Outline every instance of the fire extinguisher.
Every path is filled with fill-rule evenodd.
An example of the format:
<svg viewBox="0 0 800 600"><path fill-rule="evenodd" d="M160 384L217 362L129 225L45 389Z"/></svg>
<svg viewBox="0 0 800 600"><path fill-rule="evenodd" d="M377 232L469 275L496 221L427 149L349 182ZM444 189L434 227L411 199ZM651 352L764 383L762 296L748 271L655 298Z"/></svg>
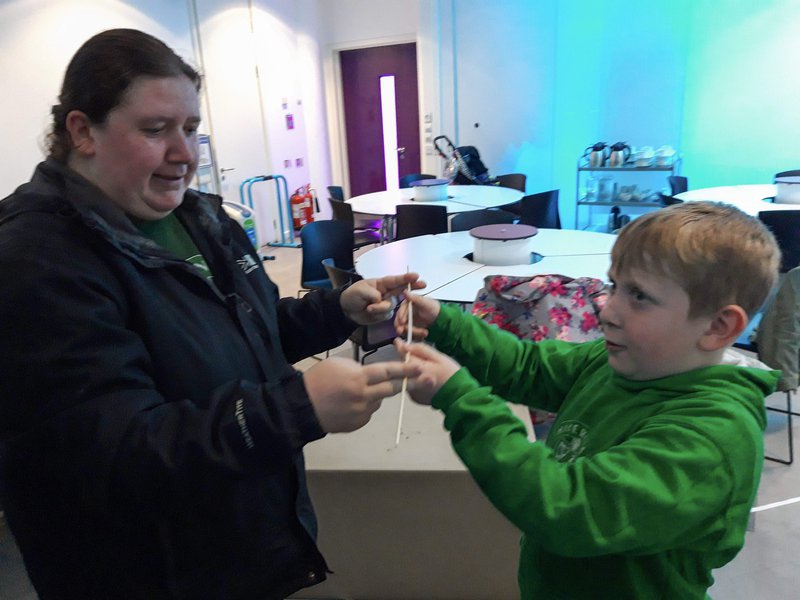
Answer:
<svg viewBox="0 0 800 600"><path fill-rule="evenodd" d="M305 196L307 203L305 207L306 215L307 222L313 222L314 218L315 206L318 213L319 207L317 198L315 190L310 187L310 183L306 185Z"/></svg>
<svg viewBox="0 0 800 600"><path fill-rule="evenodd" d="M290 202L293 224L294 229L298 230L311 221L308 217L310 212L307 207L310 207L310 202L306 196L307 187L301 186L290 196Z"/></svg>

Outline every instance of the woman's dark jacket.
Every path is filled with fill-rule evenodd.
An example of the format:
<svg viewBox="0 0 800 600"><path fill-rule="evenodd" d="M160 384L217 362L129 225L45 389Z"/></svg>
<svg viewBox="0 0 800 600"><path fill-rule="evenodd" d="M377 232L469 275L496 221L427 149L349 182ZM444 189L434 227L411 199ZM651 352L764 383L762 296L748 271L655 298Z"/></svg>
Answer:
<svg viewBox="0 0 800 600"><path fill-rule="evenodd" d="M281 598L300 588L324 580L326 565L315 544L316 522L305 481L302 446L324 435L293 362L342 343L356 325L341 312L338 292L310 293L300 300L280 298L243 231L226 216L217 197L188 191L177 213L214 273L214 286L197 270L141 235L121 211L91 183L51 159L38 166L32 180L0 203L0 417L6 516L20 546L32 581L42 599Z"/></svg>

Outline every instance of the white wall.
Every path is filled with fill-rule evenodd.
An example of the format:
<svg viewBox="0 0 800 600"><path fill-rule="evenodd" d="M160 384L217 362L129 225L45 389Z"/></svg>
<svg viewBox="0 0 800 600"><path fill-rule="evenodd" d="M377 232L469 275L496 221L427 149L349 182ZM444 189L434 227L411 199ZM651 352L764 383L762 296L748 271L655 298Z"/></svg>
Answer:
<svg viewBox="0 0 800 600"><path fill-rule="evenodd" d="M768 181L774 172L796 167L800 122L794 113L800 85L793 72L800 52L800 4L795 0L673 0L605 0L601 3L584 0L497 0L254 0L257 47L217 54L205 64L215 142L237 148L253 162L236 168L240 179L262 172L284 172L292 188L309 181L318 188L340 182L343 173L337 147L336 92L331 64L336 49L409 38L417 40L420 78L420 114L433 116L430 133L421 125L422 139L444 132L458 143L477 146L492 174L520 171L528 175L528 192L560 187L563 221L571 224L575 189L575 163L583 148L596 141L626 141L633 145L674 145L683 152L683 173L690 177L690 187ZM6 150L0 169L0 195L5 195L26 179L43 155L39 147L66 63L78 45L97 30L128 25L156 34L188 59L192 59L189 10L184 2L92 0L0 0L0 69L5 91L0 119ZM238 14L240 31L248 31L247 0L195 0L204 10L201 33ZM298 111L299 128L292 133L286 130L282 99ZM440 172L440 160L423 152L423 171ZM230 103L236 119L222 127L224 102ZM283 169L283 161L303 155L305 166ZM238 198L238 181L231 180L231 199ZM220 166L236 167L222 152ZM249 75L259 65L260 82Z"/></svg>
<svg viewBox="0 0 800 600"><path fill-rule="evenodd" d="M578 159L586 147L596 142L626 142L632 146L654 146L669 145L682 149L681 124L689 23L687 0L673 0L667 4L650 0L607 0L603 3L559 2L557 12L556 85L555 89L552 187L560 188L562 221L565 226L573 226L576 194L576 167ZM636 184L642 190L658 191L666 186L666 172L645 174L620 174L615 178L620 185ZM601 222L607 222L608 207L592 210ZM584 207L581 219L584 224L589 211ZM627 213L642 212L626 208Z"/></svg>
<svg viewBox="0 0 800 600"><path fill-rule="evenodd" d="M114 27L139 28L163 40L204 74L204 108L210 108L202 126L203 133L211 133L219 168L234 169L225 174L221 192L227 201L239 202L239 183L246 178L266 174L284 174L290 192L305 183L330 182L328 148L316 0L200 0L183 2L152 0L0 0L0 22L4 23L0 43L0 69L5 91L0 123L8 149L0 166L0 199L29 178L36 164L44 158L43 139L49 124L49 108L55 102L67 62L81 43L98 31ZM272 225L278 219L274 184L268 183L253 187L262 242L277 238ZM198 48L193 47L192 26L196 14L200 33ZM294 130L286 127L286 114L293 114Z"/></svg>
<svg viewBox="0 0 800 600"><path fill-rule="evenodd" d="M331 180L323 185L343 185L348 196L346 154L346 144L343 119L343 104L338 59L338 52L349 49L414 41L418 42L419 8L430 4L432 0L337 0L333 1L317 0L319 9L321 55L323 63L327 113L328 130L330 137L329 151L331 168ZM420 57L421 48L418 43L418 69L423 68L420 61L430 64ZM420 84L420 97L428 97ZM427 107L420 105L420 116L425 113ZM328 196L326 192L320 196Z"/></svg>
<svg viewBox="0 0 800 600"><path fill-rule="evenodd" d="M692 4L690 50L687 62L686 100L682 131L685 171L692 188L731 184L769 183L776 172L800 168L800 113L798 109L800 94L800 78L796 74L800 58L800 3L796 0L771 0L754 3L741 0L704 0Z"/></svg>
<svg viewBox="0 0 800 600"><path fill-rule="evenodd" d="M520 0L501 0L489 3L478 0L460 0L453 3L454 82L453 101L455 107L454 130L445 132L457 146L466 145L476 146L491 175L520 172L532 180L530 190L539 191L550 185L552 173L554 130L556 22L556 4L553 0L533 3Z"/></svg>
<svg viewBox="0 0 800 600"><path fill-rule="evenodd" d="M217 154L218 167L226 170L220 191L227 202L239 202L244 180L263 175L281 175L286 179L287 190L271 181L257 183L246 187L252 194L261 241L288 241L290 233L288 212L285 207L286 196L305 184L320 185L319 181L329 181L325 111L318 42L316 2L283 0L195 0L211 119L207 125ZM281 191L280 210L277 190Z"/></svg>
<svg viewBox="0 0 800 600"><path fill-rule="evenodd" d="M104 29L126 27L141 29L162 39L188 61L194 63L188 15L184 2L162 2L158 0L139 0L134 7L127 3L111 0L1 0L0 5L0 21L3 25L0 37L0 78L3 82L2 109L0 113L0 129L3 135L3 150L0 165L0 199L30 178L36 164L44 158L44 137L50 123L49 112L57 97L67 63L79 46L92 35Z"/></svg>
<svg viewBox="0 0 800 600"><path fill-rule="evenodd" d="M685 0L665 4L649 0L605 0L601 3L573 0L501 0L490 3L474 0L441 0L448 15L442 19L443 51L451 44L452 66L452 80L441 92L454 108L453 131L446 131L458 145L476 145L492 175L517 172L526 173L528 194L554 188L561 190L560 207L564 226L573 224L577 161L584 148L595 142L627 142L632 145L679 145L685 60ZM663 173L657 179L642 182L646 186L661 186L665 178Z"/></svg>
<svg viewBox="0 0 800 600"><path fill-rule="evenodd" d="M320 41L326 44L337 45L350 42L361 42L372 39L380 39L408 33L416 33L418 26L418 0L318 0L321 20L324 24L320 31L322 37Z"/></svg>

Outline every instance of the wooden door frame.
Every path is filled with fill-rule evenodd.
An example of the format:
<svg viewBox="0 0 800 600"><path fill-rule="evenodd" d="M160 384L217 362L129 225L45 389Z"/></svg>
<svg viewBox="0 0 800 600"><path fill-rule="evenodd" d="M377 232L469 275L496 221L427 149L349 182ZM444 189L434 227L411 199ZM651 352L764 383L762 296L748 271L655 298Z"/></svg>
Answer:
<svg viewBox="0 0 800 600"><path fill-rule="evenodd" d="M392 45L412 43L419 49L419 41L414 33L396 36L377 38L360 41L354 41L328 45L326 48L324 69L326 112L327 111L329 148L331 167L332 184L343 186L345 197L350 197L349 170L344 112L343 90L339 57L341 51L370 48ZM418 87L417 101L420 116L422 115L420 62L418 57L416 71ZM420 157L422 158L424 151L423 139L420 135Z"/></svg>

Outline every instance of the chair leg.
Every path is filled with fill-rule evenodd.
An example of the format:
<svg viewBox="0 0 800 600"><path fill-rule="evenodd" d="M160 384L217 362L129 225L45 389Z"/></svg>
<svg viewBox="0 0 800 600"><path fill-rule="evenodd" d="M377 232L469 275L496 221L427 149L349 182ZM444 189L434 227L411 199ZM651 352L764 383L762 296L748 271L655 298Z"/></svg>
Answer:
<svg viewBox="0 0 800 600"><path fill-rule="evenodd" d="M377 349L373 349L363 354L360 361L362 365L366 364L365 361L367 357L377 352Z"/></svg>
<svg viewBox="0 0 800 600"><path fill-rule="evenodd" d="M775 412L786 415L787 428L788 459L776 457L765 456L765 459L768 460L786 465L791 465L793 462L793 416L800 416L800 413L794 412L792 409L792 391L786 391L786 409L767 407L768 412L769 411Z"/></svg>

